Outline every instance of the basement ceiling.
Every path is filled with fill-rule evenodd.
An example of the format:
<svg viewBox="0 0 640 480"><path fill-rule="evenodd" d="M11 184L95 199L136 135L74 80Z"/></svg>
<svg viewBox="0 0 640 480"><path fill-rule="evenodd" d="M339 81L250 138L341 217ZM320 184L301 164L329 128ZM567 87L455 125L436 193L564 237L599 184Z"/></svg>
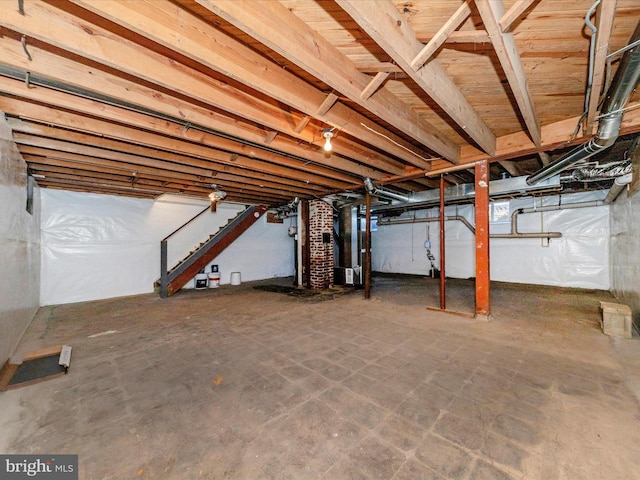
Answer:
<svg viewBox="0 0 640 480"><path fill-rule="evenodd" d="M568 146L584 142L596 131L599 99L616 69L620 56L606 57L626 45L640 17L638 0L602 0L590 18L595 27L592 95L586 95L591 32L584 23L593 0L418 0L401 2L388 0L74 0L68 1L4 0L0 20L0 111L5 112L19 149L40 187L150 198L168 192L205 197L216 187L228 192L227 200L278 206L296 197L311 198L338 192L361 190L366 176L401 191L420 191L438 186L436 176L443 173L448 184L470 182L475 160L490 159L492 178L530 174L549 162ZM624 116L622 134L640 132L639 94L635 93ZM322 149L326 131L331 131L333 149L329 154Z"/></svg>

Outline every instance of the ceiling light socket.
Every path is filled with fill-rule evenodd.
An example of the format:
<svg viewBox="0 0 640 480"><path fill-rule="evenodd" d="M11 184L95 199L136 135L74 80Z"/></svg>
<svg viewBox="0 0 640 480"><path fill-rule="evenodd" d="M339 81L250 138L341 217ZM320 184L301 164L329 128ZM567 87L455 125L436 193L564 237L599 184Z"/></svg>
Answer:
<svg viewBox="0 0 640 480"><path fill-rule="evenodd" d="M332 149L331 139L333 135L332 129L328 128L326 129L325 129L323 133L323 137L325 138L325 142L323 147L326 152L330 152Z"/></svg>

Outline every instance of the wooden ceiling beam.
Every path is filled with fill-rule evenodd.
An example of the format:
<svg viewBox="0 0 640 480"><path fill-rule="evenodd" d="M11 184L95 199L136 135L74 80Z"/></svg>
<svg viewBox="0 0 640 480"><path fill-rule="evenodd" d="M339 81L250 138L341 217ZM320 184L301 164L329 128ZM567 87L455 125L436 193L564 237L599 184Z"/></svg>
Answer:
<svg viewBox="0 0 640 480"><path fill-rule="evenodd" d="M31 160L39 158L45 158L53 165L76 164L80 166L86 165L88 167L102 168L131 173L138 172L147 175L155 175L161 177L175 178L200 182L208 178L209 183L215 183L215 178L205 177L165 168L150 167L138 163L124 162L96 157L88 157L84 155L41 147L23 144L18 147L23 156Z"/></svg>
<svg viewBox="0 0 640 480"><path fill-rule="evenodd" d="M519 132L498 137L496 156L490 157L471 145L462 148L461 164L453 168L447 161L435 161L431 172L411 172L398 177L389 177L377 183L381 185L397 183L408 179L447 173L459 168L473 168L474 163L483 160L488 160L492 162L513 159L536 154L541 151L552 151L556 149L569 147L586 142L592 136L574 137L573 132L580 117L572 117L542 127L542 144L540 148L533 144L527 133ZM640 109L628 110L622 120L621 135L640 133Z"/></svg>
<svg viewBox="0 0 640 480"><path fill-rule="evenodd" d="M390 75L390 72L378 72L362 91L360 95L361 100L366 100L370 97L380 88Z"/></svg>
<svg viewBox="0 0 640 480"><path fill-rule="evenodd" d="M138 168L134 165L130 164L131 168L124 168L123 166L111 167L104 165L99 159L84 161L75 160L72 158L59 158L67 155L59 155L58 152L51 150L22 147L20 151L24 159L27 163L30 169L36 168L41 169L47 167L54 167L72 169L80 171L92 172L116 175L130 178L135 177L139 177L162 181L177 180L181 179L186 182L191 182L195 184L201 183L211 185L211 180L206 181L201 177L183 174L178 174L175 172L165 173L161 170L155 169L148 171ZM28 153L30 150L36 152L44 154L42 155L36 155ZM49 151L52 155L46 155Z"/></svg>
<svg viewBox="0 0 640 480"><path fill-rule="evenodd" d="M127 172L142 172L148 175L170 176L181 175L195 182L202 181L214 182L222 172L247 178L259 184L271 182L289 190L319 195L331 189L322 188L309 184L266 174L261 174L241 168L220 165L214 172L213 177L206 177L185 173L179 173L173 170L156 167L148 167L144 165L98 158L76 154L69 154L65 157L66 161L84 165L96 166L106 170L110 169ZM47 134L40 125L24 127L16 127L16 119L9 118L7 123L16 131L42 136ZM29 154L53 157L52 150L39 149L39 147L29 147L24 145L19 148L23 154ZM61 152L54 156L60 159Z"/></svg>
<svg viewBox="0 0 640 480"><path fill-rule="evenodd" d="M590 134L593 129L604 84L605 71L606 65L606 58L609 53L610 38L612 33L617 3L617 0L606 0L600 2L597 12L597 28L595 50L593 65L593 72L592 83L587 103L587 114L585 128L586 132Z"/></svg>
<svg viewBox="0 0 640 480"><path fill-rule="evenodd" d="M108 185L129 185L158 191L173 192L178 191L182 193L188 192L206 195L212 191L211 184L195 184L177 179L152 179L144 176L132 177L102 172L40 164L35 164L31 170L34 174L43 175L50 181L54 178L68 178L80 181L99 181L104 182ZM274 199L291 199L290 193L275 191L266 188L260 188L252 186L239 185L228 181L223 181L216 184L226 192L258 194L263 197L270 197Z"/></svg>
<svg viewBox="0 0 640 480"><path fill-rule="evenodd" d="M40 185L42 188L46 188L54 190L59 190L81 192L93 194L117 196L123 196L142 199L153 200L161 194L159 193L147 192L131 190L111 189L91 187L80 185L73 185L72 183L66 184L52 184L44 183Z"/></svg>
<svg viewBox="0 0 640 480"><path fill-rule="evenodd" d="M50 150L32 150L38 153L52 152L50 155L31 155L28 148L22 147L21 152L29 167L41 169L47 166L73 169L79 171L96 172L122 176L130 178L135 177L167 182L180 180L196 185L211 187L212 183L211 179L204 179L190 175L178 174L174 172L164 174L159 170L146 171L130 164L130 168L116 167L109 167L105 165L105 161L100 159L84 158L80 161L75 158L64 155L65 158L59 158L61 153ZM318 194L309 190L293 188L286 184L279 184L275 182L260 181L250 177L224 172L217 172L213 183L226 182L234 182L237 187L249 186L262 188L269 187L280 191L285 194L304 197Z"/></svg>
<svg viewBox="0 0 640 480"><path fill-rule="evenodd" d="M517 177L522 175L522 173L516 162L507 160L497 162L509 173L509 175L513 177Z"/></svg>
<svg viewBox="0 0 640 480"><path fill-rule="evenodd" d="M365 2L358 0L335 0L356 22L412 79L425 93L430 96L455 123L487 153L494 154L496 137L467 100L459 89L435 59L415 69L411 63L419 56L425 45L417 40L415 31L390 0L372 0Z"/></svg>
<svg viewBox="0 0 640 480"><path fill-rule="evenodd" d="M178 162L185 165L194 163L201 164L202 160L190 157L173 152L167 152L163 150L123 142L98 136L55 128L44 125L30 125L24 126L11 120L9 124L15 132L31 134L74 143L87 145L111 151L124 153L171 162ZM289 181L285 184L280 184L272 181L274 177L269 180L263 178L255 180L255 186L260 184L291 191L297 194L305 195L317 192L318 188L311 188L300 182ZM210 165L214 172L212 176L217 180L224 174L228 176L230 173L225 165L219 165L204 163ZM234 168L234 177L238 178L253 175L250 171ZM252 181L246 181L247 184L252 184Z"/></svg>
<svg viewBox="0 0 640 480"><path fill-rule="evenodd" d="M486 30L480 29L476 30L464 30L454 31L447 36L443 41L444 44L477 44L490 43L490 39ZM427 44L439 35L439 31L435 35L424 32L416 32L416 39L421 42ZM442 40L441 38L437 38L438 42ZM438 48L443 45L441 44Z"/></svg>
<svg viewBox="0 0 640 480"><path fill-rule="evenodd" d="M97 133L104 133L123 140L158 146L167 150L181 152L231 165L334 188L348 188L354 184L360 184L359 178L298 160L277 155L268 155L269 162L241 155L233 159L227 154L218 155L208 145L218 143L213 135L202 132L186 131L182 126L162 121L137 113L43 88L28 90L28 95L36 100L90 115L98 109L103 118L130 125L126 128L119 124L78 116L50 107L44 107L16 98L0 96L0 110L10 114L63 126L68 125L77 130L88 130ZM23 83L13 80L0 77L0 90L19 95L27 94L27 90ZM141 130L134 130L130 127L148 128L152 133ZM190 142L197 142L205 145Z"/></svg>
<svg viewBox="0 0 640 480"><path fill-rule="evenodd" d="M54 174L49 176L43 181L37 183L45 188L49 188L53 185L69 190L77 190L77 187L84 187L85 191L92 193L109 192L121 192L130 196L128 192L132 192L139 191L151 193L154 198L161 194L166 193L184 194L206 198L211 189L205 189L189 187L182 187L178 185L148 185L143 183L135 184L130 184L125 181L116 181L97 178L94 183L84 177L61 174ZM263 194L252 196L252 203L259 203L276 204L288 201L287 197ZM242 192L235 192L227 191L227 198L231 202L234 198L246 202L247 195Z"/></svg>
<svg viewBox="0 0 640 480"><path fill-rule="evenodd" d="M527 127L530 137L536 146L541 146L541 128L539 119L537 115L532 95L529 89L522 61L516 45L514 35L509 32L503 33L499 23L500 18L504 15L504 6L502 0L475 0L476 6L482 18L485 27L489 35L503 70L506 76L522 117Z"/></svg>
<svg viewBox="0 0 640 480"><path fill-rule="evenodd" d="M70 132L65 132L72 137L61 140L57 138L41 137L14 131L14 140L19 147L23 145L61 152L71 153L85 157L104 159L119 162L125 162L129 165L136 165L149 166L150 160L153 160L153 164L158 168L164 166L166 170L174 170L186 173L197 174L186 170L183 156L171 154L167 155L159 151L145 153L141 148L130 145L130 153L125 153L112 141L96 138L94 144L99 146L89 147L72 142L74 133ZM265 185L265 191L272 191L283 194L290 193L305 195L313 193L306 189L302 190L286 185L279 185L275 188L272 184L268 189ZM209 184L219 183L221 177L219 171L213 166L207 175L199 174L199 181L205 181ZM252 182L244 182L244 186L250 187ZM172 162L178 162L178 167L174 166ZM199 164L208 164L200 160ZM236 180L241 177L235 176ZM112 147L118 148L116 151Z"/></svg>
<svg viewBox="0 0 640 480"><path fill-rule="evenodd" d="M444 43L451 35L471 14L471 9L469 5L471 0L465 0L463 4L456 10L452 16L428 42L413 59L409 65L414 69L418 69L422 67Z"/></svg>
<svg viewBox="0 0 640 480"><path fill-rule="evenodd" d="M511 7L511 8L502 15L498 22L502 32L504 33L509 32L513 23L519 19L533 4L538 2L540 0L517 0Z"/></svg>
<svg viewBox="0 0 640 480"><path fill-rule="evenodd" d="M203 188L211 190L211 184L223 184L237 188L269 193L274 193L290 197L294 195L302 197L312 196L313 192L306 190L296 189L283 185L271 182L259 182L250 178L224 173L217 173L214 179L209 179L195 178L182 175L162 175L157 172L149 173L135 169L108 168L94 163L81 162L24 154L23 156L27 162L30 169L64 168L74 170L129 178L133 181L143 179L168 183L176 182Z"/></svg>
<svg viewBox="0 0 640 480"><path fill-rule="evenodd" d="M27 146L36 147L57 151L71 153L85 157L92 157L105 159L128 164L137 165L190 174L205 178L210 178L214 183L215 167L209 164L209 168L206 168L206 162L200 162L201 166L185 165L178 162L173 162L119 152L101 148L93 147L55 139L14 132L13 136L13 140L19 147L23 145Z"/></svg>
<svg viewBox="0 0 640 480"><path fill-rule="evenodd" d="M576 116L547 125L542 127L542 143L540 147L534 146L525 131L498 137L498 148L495 156L489 160L493 161L508 160L538 153L539 151L549 152L559 148L564 148L586 142L592 135L573 137L573 131L580 118ZM640 132L640 109L626 111L623 118L620 136ZM470 163L489 158L483 154L473 147L468 146L462 148L462 164ZM433 167L445 166L447 162L443 162Z"/></svg>
<svg viewBox="0 0 640 480"><path fill-rule="evenodd" d="M541 161L543 167L549 165L551 162L551 157L546 153L547 152L541 151L537 153Z"/></svg>
<svg viewBox="0 0 640 480"><path fill-rule="evenodd" d="M171 49L201 64L267 95L305 114L328 124L352 136L406 161L419 164L422 168L428 168L429 161L419 161L420 157L427 157L428 153L420 149L362 115L338 102L324 116L317 113L327 95L256 52L243 43L234 39L172 3L165 0L154 0L149 2L138 0L134 2L107 0L96 2L73 0L78 5ZM83 28L78 28L78 19L70 18L62 31L68 39L71 29L74 35L85 39L81 48L67 44L75 53L102 57L101 62L114 65L118 68L156 83L164 76L170 87L191 96L202 90L202 101L209 102L214 100L206 95L207 85L194 85L195 74L186 67L173 61L170 68L166 67L167 59L140 48L91 24L84 28L97 29L93 35L87 35ZM446 145L446 152L456 157L458 149L445 139L440 140L430 133L429 138L434 138L435 146ZM176 85L177 76L186 71L190 77L180 86ZM26 28L22 20L13 16L10 24L19 24L21 29ZM365 126L378 130L394 142L389 141L369 130ZM38 29L29 29L34 36L42 35ZM44 37L55 38L47 27ZM273 2L256 2L257 6L264 7ZM289 133L295 134L295 125L291 125ZM287 30L292 26L288 23L280 27ZM104 50L109 51L108 58L104 60ZM41 17L45 23L47 15Z"/></svg>
<svg viewBox="0 0 640 480"><path fill-rule="evenodd" d="M133 183L127 180L114 178L110 175L97 175L90 177L69 173L62 173L49 171L45 176L47 182L72 182L89 186L97 185L102 187L121 188L123 187L138 190L150 190L157 194L164 193L189 193L193 194L197 193L203 195L211 191L206 189L189 186L172 185L162 184L162 182L143 182Z"/></svg>
<svg viewBox="0 0 640 480"><path fill-rule="evenodd" d="M159 191L148 191L136 190L135 188L90 184L59 179L58 181L49 182L45 179L37 182L40 187L57 190L84 192L88 193L131 197L149 199L153 200L165 192ZM285 200L275 200L272 198L254 196L251 201L247 201L246 197L238 194L230 193L226 196L226 201L248 204L258 204L275 205ZM194 194L189 195L192 196L201 197L206 200L206 195ZM178 195L183 192L177 191Z"/></svg>
<svg viewBox="0 0 640 480"><path fill-rule="evenodd" d="M149 176L141 175L132 176L121 173L116 173L84 168L77 168L73 166L60 166L47 163L41 163L33 162L29 164L29 169L31 173L36 175L51 176L56 174L72 176L81 179L94 180L99 179L105 181L124 182L128 182L133 185L153 185L160 188L164 185L171 184L178 185L199 187L205 190L211 190L210 185L197 185L193 183L181 181L178 179L169 179L153 178Z"/></svg>
<svg viewBox="0 0 640 480"><path fill-rule="evenodd" d="M49 181L45 179L37 182L40 187L49 189L81 192L95 194L123 196L129 197L149 199L151 200L165 192L159 191L154 191L138 190L129 186L127 187L110 186L102 185L99 186L94 183L80 182L76 182L66 179L60 179Z"/></svg>
<svg viewBox="0 0 640 480"><path fill-rule="evenodd" d="M300 189L304 190L308 193L320 194L327 191L327 188L313 184L300 181L289 178L285 178L274 175L232 166L227 164L221 164L217 169L216 176L223 172L230 174L242 176L252 180L258 183L271 182L288 187L294 190ZM52 132L56 129L40 124L9 117L7 122L14 132L15 131L41 136L57 136ZM97 135L97 131L93 133Z"/></svg>
<svg viewBox="0 0 640 480"><path fill-rule="evenodd" d="M402 164L395 160L387 158L370 149L343 138L335 142L337 155L327 156L321 148L312 142L318 142L322 135L309 131L295 136L313 145L305 145L291 139L274 138L269 142L262 129L249 125L170 95L79 63L33 46L29 47L31 60L27 59L19 41L0 37L0 54L5 64L60 83L99 92L107 92L116 99L181 120L185 124L199 125L237 138L246 138L259 147L243 145L237 141L216 137L218 147L239 152L254 151L253 156L269 157L278 154L266 150L260 151L260 144L268 145L274 149L313 161L318 164L323 165L363 177L380 178L385 173L402 173ZM216 92L211 92L212 97L232 110L243 109L247 118L265 125L271 129L290 130L290 123L283 118L280 108L244 94L240 95L231 88L223 88L212 80L209 87L216 88ZM365 165L343 158L342 153L357 159Z"/></svg>
<svg viewBox="0 0 640 480"><path fill-rule="evenodd" d="M318 116L325 116L330 109L332 108L339 98L335 93L331 92L326 97L318 108L317 113Z"/></svg>
<svg viewBox="0 0 640 480"><path fill-rule="evenodd" d="M216 14L322 81L354 102L434 151L451 161L456 162L458 157L458 147L419 117L413 110L388 91L383 88L366 101L361 99L360 95L370 81L369 76L358 71L354 63L334 46L298 18L279 2L224 1L197 0L199 4ZM405 151L404 159L420 168L429 168L429 160L407 156ZM269 85L272 93L279 86Z"/></svg>

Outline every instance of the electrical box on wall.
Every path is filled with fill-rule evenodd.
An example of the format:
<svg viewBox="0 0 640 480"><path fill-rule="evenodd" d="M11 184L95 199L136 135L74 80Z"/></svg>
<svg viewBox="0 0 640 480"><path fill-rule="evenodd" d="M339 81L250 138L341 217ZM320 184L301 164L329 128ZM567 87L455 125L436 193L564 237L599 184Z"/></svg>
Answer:
<svg viewBox="0 0 640 480"><path fill-rule="evenodd" d="M329 232L323 232L322 242L326 244L331 243L331 233Z"/></svg>

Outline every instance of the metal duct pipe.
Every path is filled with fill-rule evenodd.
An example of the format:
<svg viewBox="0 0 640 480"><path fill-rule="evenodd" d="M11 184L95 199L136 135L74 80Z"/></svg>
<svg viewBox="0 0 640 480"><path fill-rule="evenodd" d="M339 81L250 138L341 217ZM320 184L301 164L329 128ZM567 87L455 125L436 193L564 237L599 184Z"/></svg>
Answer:
<svg viewBox="0 0 640 480"><path fill-rule="evenodd" d="M640 46L638 45L625 52L607 95L602 111L597 134L584 144L574 149L554 162L544 167L526 179L527 184L534 185L555 175L578 163L587 159L614 144L619 135L623 113L622 109L627 102L636 86L640 77ZM640 38L640 23L639 21L628 44L632 44Z"/></svg>
<svg viewBox="0 0 640 480"><path fill-rule="evenodd" d="M383 188L377 187L374 182L371 178L364 178L364 185L366 190L370 195L380 197L391 199L406 203L410 201L410 196L404 195L394 192L388 190Z"/></svg>
<svg viewBox="0 0 640 480"><path fill-rule="evenodd" d="M526 233L518 232L517 227L517 211L512 215L511 222L511 233L505 234L490 234L490 238L559 238L563 236L560 232L528 232ZM440 221L439 217L426 217L428 218L407 219L393 220L387 221L379 220L377 225L389 225L415 223L423 223L438 222ZM446 216L445 221L460 221L468 228L471 233L475 235L475 227L463 216L458 215L454 216ZM529 212L520 212L523 213L531 213Z"/></svg>
<svg viewBox="0 0 640 480"><path fill-rule="evenodd" d="M407 219L389 220L378 220L377 225L390 225L403 224L420 223L424 223L439 222L441 218L437 217L428 217L424 218ZM444 221L461 221L475 236L475 227L463 216L457 215L455 216L446 216Z"/></svg>
<svg viewBox="0 0 640 480"><path fill-rule="evenodd" d="M546 206L521 208L515 210L511 216L511 233L505 234L491 234L489 238L558 238L562 237L562 232L519 232L517 225L519 215L523 214L570 209L604 206L608 204L612 201L604 200L598 200ZM391 220L378 220L378 225L387 225L432 222L440 222L439 217L428 217L424 218ZM457 215L455 216L446 216L445 221L461 221L475 236L475 227L463 216ZM631 174L616 178L616 183L620 183L622 188L631 181Z"/></svg>
<svg viewBox="0 0 640 480"><path fill-rule="evenodd" d="M605 204L609 204L613 202L627 185L632 182L632 173L630 173L616 178L613 185L611 186L607 195L604 201Z"/></svg>

